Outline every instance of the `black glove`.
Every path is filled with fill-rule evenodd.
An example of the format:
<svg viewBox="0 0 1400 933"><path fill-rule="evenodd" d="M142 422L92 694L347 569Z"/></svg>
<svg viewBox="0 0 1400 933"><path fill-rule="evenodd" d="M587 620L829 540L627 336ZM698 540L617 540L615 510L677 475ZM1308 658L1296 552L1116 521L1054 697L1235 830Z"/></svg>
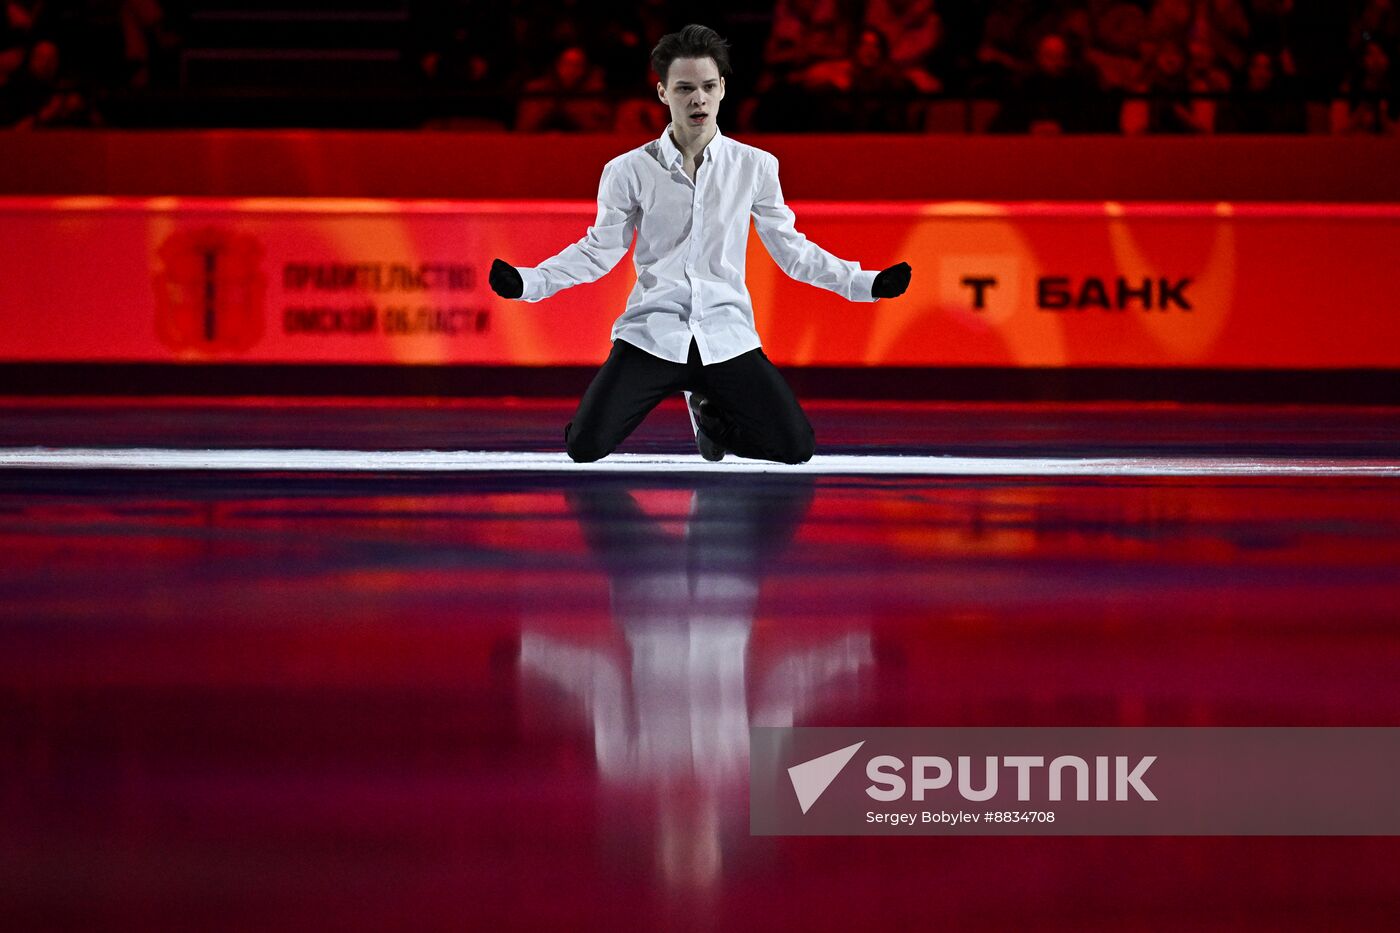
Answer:
<svg viewBox="0 0 1400 933"><path fill-rule="evenodd" d="M878 274L872 286L872 297L877 298L893 298L902 295L907 289L911 280L912 270L910 265L905 261L882 271Z"/></svg>
<svg viewBox="0 0 1400 933"><path fill-rule="evenodd" d="M521 297L524 289L523 280L518 270L498 258L493 261L489 274L489 283L491 288L502 297L510 299L517 299Z"/></svg>

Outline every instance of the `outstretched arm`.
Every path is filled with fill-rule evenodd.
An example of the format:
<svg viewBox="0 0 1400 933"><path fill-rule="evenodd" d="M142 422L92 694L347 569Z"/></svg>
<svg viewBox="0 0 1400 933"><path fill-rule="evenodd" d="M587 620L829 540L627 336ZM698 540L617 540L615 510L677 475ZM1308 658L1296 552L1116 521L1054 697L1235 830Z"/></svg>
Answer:
<svg viewBox="0 0 1400 933"><path fill-rule="evenodd" d="M752 211L759 237L778 266L790 277L834 292L853 301L873 301L872 288L878 273L864 270L857 263L841 259L821 248L795 229L795 217L784 201L778 178L778 160L770 155L761 171Z"/></svg>
<svg viewBox="0 0 1400 933"><path fill-rule="evenodd" d="M623 258L631 244L639 217L637 202L625 173L614 160L605 166L599 185L596 220L581 239L535 267L512 267L499 260L494 264L490 279L492 287L501 295L533 302L544 299L568 287L594 281L606 274ZM509 273L515 273L519 283ZM505 289L497 287L498 280Z"/></svg>

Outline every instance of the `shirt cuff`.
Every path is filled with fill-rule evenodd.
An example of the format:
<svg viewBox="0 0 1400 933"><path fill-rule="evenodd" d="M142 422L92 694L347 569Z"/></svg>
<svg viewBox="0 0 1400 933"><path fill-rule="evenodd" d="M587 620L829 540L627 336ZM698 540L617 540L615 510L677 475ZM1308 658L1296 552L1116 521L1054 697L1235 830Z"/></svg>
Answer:
<svg viewBox="0 0 1400 933"><path fill-rule="evenodd" d="M852 294L848 297L854 301L876 301L872 293L874 283L879 271L869 271L863 270L858 272L853 276L851 284Z"/></svg>
<svg viewBox="0 0 1400 933"><path fill-rule="evenodd" d="M535 268L525 267L516 267L523 281L523 291L520 300L532 302L542 300L545 296L544 275Z"/></svg>

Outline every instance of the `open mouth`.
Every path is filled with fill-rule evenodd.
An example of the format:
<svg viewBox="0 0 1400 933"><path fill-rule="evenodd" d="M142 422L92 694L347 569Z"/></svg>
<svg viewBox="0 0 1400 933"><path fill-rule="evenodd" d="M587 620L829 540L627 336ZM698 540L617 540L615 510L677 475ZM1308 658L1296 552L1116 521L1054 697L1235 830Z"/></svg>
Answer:
<svg viewBox="0 0 1400 933"><path fill-rule="evenodd" d="M703 112L691 114L689 118L692 123L702 123L707 117L707 113Z"/></svg>

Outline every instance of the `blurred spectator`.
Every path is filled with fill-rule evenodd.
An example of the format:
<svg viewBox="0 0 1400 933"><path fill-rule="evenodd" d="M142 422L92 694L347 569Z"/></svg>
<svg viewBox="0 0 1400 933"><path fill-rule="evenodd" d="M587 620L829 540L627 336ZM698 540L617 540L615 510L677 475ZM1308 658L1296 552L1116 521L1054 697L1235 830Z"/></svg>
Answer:
<svg viewBox="0 0 1400 933"><path fill-rule="evenodd" d="M851 18L840 0L778 0L773 15L772 29L765 53L765 63L774 72L791 74L806 69L812 65L843 59L851 52Z"/></svg>
<svg viewBox="0 0 1400 933"><path fill-rule="evenodd" d="M15 46L0 54L0 127L11 127L21 124L30 125L34 115L48 99L52 92L52 79L45 80L46 73L52 70L56 73L57 50L51 43L39 43L37 61L32 49L24 46Z"/></svg>
<svg viewBox="0 0 1400 933"><path fill-rule="evenodd" d="M1149 36L1157 42L1173 41L1183 45L1187 39L1193 12L1193 0L1154 0L1149 13Z"/></svg>
<svg viewBox="0 0 1400 933"><path fill-rule="evenodd" d="M1187 74L1188 86L1193 93L1216 94L1223 94L1230 91L1234 82L1230 71L1220 65L1214 45L1199 36L1192 38L1188 46Z"/></svg>
<svg viewBox="0 0 1400 933"><path fill-rule="evenodd" d="M606 85L616 96L614 131L658 136L668 123L670 115L666 107L657 100L654 86L658 78L651 72L650 53L660 39L671 30L674 12L687 13L691 11L673 11L665 0L638 0L634 2L612 1L591 5L590 48L596 49ZM716 25L711 18L697 20Z"/></svg>
<svg viewBox="0 0 1400 933"><path fill-rule="evenodd" d="M1186 83L1190 96L1190 109L1193 117L1192 124L1201 132L1215 132L1220 122L1221 107L1225 103L1224 96L1231 91L1233 80L1231 73L1221 66L1217 59L1216 47L1200 31L1194 32L1188 46L1186 73Z"/></svg>
<svg viewBox="0 0 1400 933"><path fill-rule="evenodd" d="M1245 59L1245 48L1250 35L1250 21L1240 0L1155 0L1150 14L1149 35L1158 42L1172 42L1185 49L1193 42L1205 42L1214 49L1216 57L1234 72L1243 71Z"/></svg>
<svg viewBox="0 0 1400 933"><path fill-rule="evenodd" d="M1193 100L1186 59L1181 47L1175 40L1161 40L1152 52L1141 83L1135 90L1149 97L1130 99L1123 104L1120 121L1121 130L1128 135L1147 133L1208 133L1214 130L1215 106L1212 100Z"/></svg>
<svg viewBox="0 0 1400 933"><path fill-rule="evenodd" d="M1307 130L1306 111L1292 84L1287 49L1277 55L1267 51L1256 51L1250 56L1244 90L1230 101L1222 116L1222 129L1229 132L1248 133L1301 133Z"/></svg>
<svg viewBox="0 0 1400 933"><path fill-rule="evenodd" d="M1072 8L1065 9L1059 18L1053 31L1064 39L1069 49L1071 59L1087 65L1085 53L1093 41L1093 30L1091 17L1086 0L1079 0Z"/></svg>
<svg viewBox="0 0 1400 933"><path fill-rule="evenodd" d="M4 81L23 64L28 37L25 31L14 26L6 16L0 16L0 82Z"/></svg>
<svg viewBox="0 0 1400 933"><path fill-rule="evenodd" d="M470 126L506 126L514 114L513 102L506 95L512 84L512 69L516 60L515 30L509 9L503 4L482 5L474 0L455 0L449 3L424 2L415 10L416 46L414 52L421 86L437 98L455 98L451 112L439 111L440 115L426 124L427 128L442 129Z"/></svg>
<svg viewBox="0 0 1400 933"><path fill-rule="evenodd" d="M1364 54L1364 45L1374 40L1380 44L1383 51L1394 50L1400 43L1400 17L1397 17L1394 0L1366 0L1352 24L1348 47L1353 54Z"/></svg>
<svg viewBox="0 0 1400 933"><path fill-rule="evenodd" d="M505 15L502 6L494 5L488 10L479 10L471 0L452 0L445 2L414 0L413 13L415 44L413 52L421 75L430 88L474 83L492 70L493 58L514 48L513 25Z"/></svg>
<svg viewBox="0 0 1400 933"><path fill-rule="evenodd" d="M1034 71L1016 81L989 128L991 132L1049 135L1091 131L1098 128L1095 118L1098 93L1097 81L1080 65L1072 60L1068 43L1059 34L1050 34L1041 39L1036 51Z"/></svg>
<svg viewBox="0 0 1400 933"><path fill-rule="evenodd" d="M1340 87L1341 97L1333 102L1331 115L1332 133L1393 133L1400 118L1391 58L1379 41L1372 39L1364 43L1360 51L1359 60Z"/></svg>
<svg viewBox="0 0 1400 933"><path fill-rule="evenodd" d="M877 31L889 53L883 57L903 72L908 82L921 93L937 93L943 90L943 83L935 74L934 59L943 49L943 25L932 0L869 0L865 16L865 29Z"/></svg>
<svg viewBox="0 0 1400 933"><path fill-rule="evenodd" d="M828 92L822 129L879 132L905 131L910 128L909 111L912 103L902 97L914 89L903 70L890 59L889 46L883 34L874 28L862 31L854 56L842 61L813 66L806 73L807 86L813 93Z"/></svg>
<svg viewBox="0 0 1400 933"><path fill-rule="evenodd" d="M64 75L98 90L117 90L130 87L143 88L152 83L173 83L180 38L159 0L7 0L6 21L13 28L23 33L31 45L44 40L53 43L64 53Z"/></svg>
<svg viewBox="0 0 1400 933"><path fill-rule="evenodd" d="M1010 91L1022 79L1036 71L1035 61L1042 39L1051 34L1058 34L1072 54L1082 54L1083 49L1076 34L1075 22L1085 0L992 0L983 27L981 43L976 52L976 72L971 81L974 88L984 93L998 94Z"/></svg>
<svg viewBox="0 0 1400 933"><path fill-rule="evenodd" d="M1216 57L1235 73L1242 73L1246 67L1247 50L1251 34L1251 22L1245 11L1243 0L1195 0L1186 43L1188 48L1195 43L1203 43L1213 49Z"/></svg>
<svg viewBox="0 0 1400 933"><path fill-rule="evenodd" d="M602 68L607 85L610 89L624 93L646 92L648 101L656 100L651 88L653 80L650 69L650 53L658 41L670 30L666 0L640 0L636 2L599 3L587 12L593 25L588 34L588 47L596 52L596 59ZM712 20L700 19L708 24Z"/></svg>
<svg viewBox="0 0 1400 933"><path fill-rule="evenodd" d="M1275 54L1293 47L1293 38L1297 28L1298 14L1294 0L1253 0L1250 15L1252 26L1252 44L1256 50L1251 59L1261 51Z"/></svg>
<svg viewBox="0 0 1400 933"><path fill-rule="evenodd" d="M613 121L612 105L604 96L606 89L601 69L592 63L582 47L570 46L559 53L550 72L526 84L517 114L516 129L525 132L560 131L596 132L609 129Z"/></svg>
<svg viewBox="0 0 1400 933"><path fill-rule="evenodd" d="M517 53L514 78L522 83L538 73L542 63L551 59L562 49L585 46L587 42L584 25L588 22L588 11L580 0L516 0L508 4L512 17L513 44ZM480 8L484 0L476 0L471 5Z"/></svg>
<svg viewBox="0 0 1400 933"><path fill-rule="evenodd" d="M1350 25L1350 5L1329 0L1256 0L1256 4L1288 4L1288 13L1263 12L1256 6L1255 21L1256 47L1268 51L1280 51L1285 47L1289 49L1298 71L1297 82L1303 92L1321 97L1332 95L1345 75L1349 60L1347 38ZM1279 41L1279 49L1273 49L1273 41Z"/></svg>
<svg viewBox="0 0 1400 933"><path fill-rule="evenodd" d="M830 74L852 55L852 21L848 8L839 0L778 0L764 56L764 71L755 84L755 95L739 106L740 125L766 131L809 131L827 128L832 119L829 102L812 93L830 85Z"/></svg>
<svg viewBox="0 0 1400 933"><path fill-rule="evenodd" d="M1031 26L1031 4L1022 0L1001 0L994 3L983 24L982 38L976 54L977 72L972 83L980 90L994 94L1005 94L1027 69L1026 60L1021 54L1026 42L1025 37Z"/></svg>
<svg viewBox="0 0 1400 933"><path fill-rule="evenodd" d="M9 93L4 116L5 124L21 128L81 126L96 126L99 121L88 99L79 89L75 81L61 70L61 59L58 47L50 41L40 39L30 50L24 67L9 83Z"/></svg>
<svg viewBox="0 0 1400 933"><path fill-rule="evenodd" d="M1296 132L1301 99L1332 98L1335 132L1382 131L1397 119L1392 62L1400 50L1399 0L1079 0L768 0L767 4L702 5L694 0L410 0L417 39L404 51L435 114L447 103L463 126L508 125L513 117L521 129L659 131L667 115L652 95L646 55L660 35L695 20L749 36L734 56L749 63L733 103L739 128L764 130L897 129L924 124L924 107L946 116L947 104L918 99L924 95L968 94L1001 102L991 129L1003 132L1075 132L1118 129L1128 132ZM186 4L157 0L0 0L0 122L51 125L94 121L92 100L113 115L154 112L130 107L133 90L174 80ZM1136 93L1152 94L1152 100L1121 100ZM959 125L984 126L985 115ZM995 113L996 104L967 112Z"/></svg>
<svg viewBox="0 0 1400 933"><path fill-rule="evenodd" d="M654 98L645 98L635 97L618 102L613 129L617 133L642 134L653 137L659 136L669 123L670 119L668 109Z"/></svg>
<svg viewBox="0 0 1400 933"><path fill-rule="evenodd" d="M1149 17L1149 35L1156 43L1171 42L1185 50L1194 40L1208 43L1215 51L1217 57L1233 70L1242 70L1245 56L1244 45L1250 35L1250 22L1239 0L1154 0Z"/></svg>
<svg viewBox="0 0 1400 933"><path fill-rule="evenodd" d="M1085 51L1085 57L1098 73L1100 85L1106 89L1130 90L1138 86L1142 78L1144 51L1148 30L1148 19L1142 7L1126 2L1115 2L1103 6L1102 11L1094 21L1090 41Z"/></svg>
<svg viewBox="0 0 1400 933"><path fill-rule="evenodd" d="M960 2L944 2L938 9L941 37L929 69L943 84L945 93L964 91L972 81L975 68L977 50L981 39L983 14L980 4Z"/></svg>
<svg viewBox="0 0 1400 933"><path fill-rule="evenodd" d="M179 38L167 25L164 11L157 0L124 0L120 12L128 85L139 88L149 86L153 80L162 84L171 83L175 69L175 51L179 44Z"/></svg>
<svg viewBox="0 0 1400 933"><path fill-rule="evenodd" d="M670 110L656 98L655 86L660 77L651 71L650 53L662 36L670 31L665 0L642 0L632 4L623 3L609 27L609 34L604 41L613 66L607 69L609 86L625 97L617 104L614 128L616 132L657 137L670 122Z"/></svg>
<svg viewBox="0 0 1400 933"><path fill-rule="evenodd" d="M38 30L40 15L46 5L46 0L5 0L5 28L14 36L26 39L42 36Z"/></svg>
<svg viewBox="0 0 1400 933"><path fill-rule="evenodd" d="M24 115L24 110L20 96L20 87L23 82L23 68L26 58L26 52L22 47L0 48L0 127L10 126Z"/></svg>
<svg viewBox="0 0 1400 933"><path fill-rule="evenodd" d="M26 18L22 8L17 11L18 16L7 8L0 16L0 127L10 126L19 119L23 110L19 96L19 88L25 81L23 72L28 56Z"/></svg>

